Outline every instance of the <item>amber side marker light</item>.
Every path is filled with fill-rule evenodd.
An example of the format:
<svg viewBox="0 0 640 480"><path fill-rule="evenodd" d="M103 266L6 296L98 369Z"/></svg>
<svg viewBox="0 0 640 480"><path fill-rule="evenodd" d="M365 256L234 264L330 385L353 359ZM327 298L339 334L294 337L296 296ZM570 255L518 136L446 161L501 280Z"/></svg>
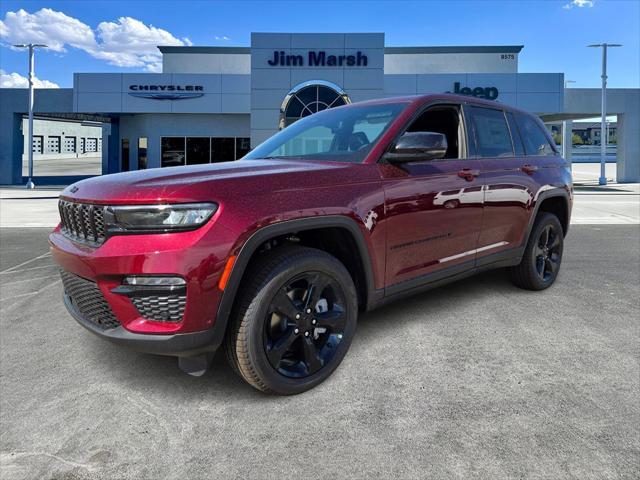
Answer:
<svg viewBox="0 0 640 480"><path fill-rule="evenodd" d="M223 292L228 282L230 275L236 259L236 255L230 256L226 263L225 267L219 280L218 287Z"/></svg>

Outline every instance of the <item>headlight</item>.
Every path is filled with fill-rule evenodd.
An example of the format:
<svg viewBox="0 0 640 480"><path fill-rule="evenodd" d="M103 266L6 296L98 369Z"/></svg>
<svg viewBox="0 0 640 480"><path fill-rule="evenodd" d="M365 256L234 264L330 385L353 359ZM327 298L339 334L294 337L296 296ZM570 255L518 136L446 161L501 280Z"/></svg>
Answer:
<svg viewBox="0 0 640 480"><path fill-rule="evenodd" d="M143 233L148 232L182 231L195 229L206 223L217 210L218 205L214 203L200 203L196 204L151 205L133 206L110 206L105 211L105 225L108 233L129 232Z"/></svg>

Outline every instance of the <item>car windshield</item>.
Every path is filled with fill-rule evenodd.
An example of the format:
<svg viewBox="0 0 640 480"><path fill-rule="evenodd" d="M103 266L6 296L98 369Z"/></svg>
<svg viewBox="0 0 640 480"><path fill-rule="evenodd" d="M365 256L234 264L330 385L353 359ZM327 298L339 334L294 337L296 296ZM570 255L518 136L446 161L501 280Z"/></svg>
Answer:
<svg viewBox="0 0 640 480"><path fill-rule="evenodd" d="M323 160L354 163L361 163L373 146L407 104L402 103L342 107L326 110L301 119L261 144L248 154L243 159L256 159L275 158L305 160Z"/></svg>

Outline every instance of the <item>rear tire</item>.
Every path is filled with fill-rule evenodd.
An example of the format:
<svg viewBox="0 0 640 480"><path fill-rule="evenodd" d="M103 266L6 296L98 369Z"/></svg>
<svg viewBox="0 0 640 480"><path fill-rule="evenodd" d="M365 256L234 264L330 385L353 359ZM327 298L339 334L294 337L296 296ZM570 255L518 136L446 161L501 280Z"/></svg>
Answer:
<svg viewBox="0 0 640 480"><path fill-rule="evenodd" d="M546 212L540 212L536 219L529 238L520 264L509 269L511 281L517 286L524 289L538 291L550 287L555 281L559 272L562 259L564 236L562 227L558 218L553 214Z"/></svg>
<svg viewBox="0 0 640 480"><path fill-rule="evenodd" d="M264 392L282 395L296 394L311 389L329 377L342 361L355 334L358 309L357 295L352 278L342 263L325 252L307 247L287 246L278 249L255 264L247 273L235 306L225 343L226 356L233 369L251 386Z"/></svg>

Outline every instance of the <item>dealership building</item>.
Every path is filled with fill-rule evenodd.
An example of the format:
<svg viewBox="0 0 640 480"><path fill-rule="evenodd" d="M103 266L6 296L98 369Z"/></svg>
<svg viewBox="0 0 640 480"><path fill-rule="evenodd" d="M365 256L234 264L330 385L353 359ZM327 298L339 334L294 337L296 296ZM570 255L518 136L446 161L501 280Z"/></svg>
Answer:
<svg viewBox="0 0 640 480"><path fill-rule="evenodd" d="M300 118L324 109L354 102L385 97L450 92L490 99L538 114L549 124L600 115L600 89L566 89L563 72L537 73L520 73L517 65L524 46L414 47L387 47L383 33L334 33L328 34L252 33L250 47L158 47L163 57L163 73L73 73L73 89L36 89L35 111L38 119L55 121L58 129L48 135L34 129L35 173L37 183L63 183L80 178L89 171L82 166L92 152L78 151L82 145L91 145L95 157L99 152L97 173L111 173L148 168L235 160L276 132ZM27 93L25 89L1 89L0 97L0 184L23 184L25 148ZM617 181L640 181L640 89L610 89L608 114L617 116ZM80 141L80 127L102 126L100 140ZM45 158L54 169L38 171L39 161ZM69 169L55 170L57 155Z"/></svg>

